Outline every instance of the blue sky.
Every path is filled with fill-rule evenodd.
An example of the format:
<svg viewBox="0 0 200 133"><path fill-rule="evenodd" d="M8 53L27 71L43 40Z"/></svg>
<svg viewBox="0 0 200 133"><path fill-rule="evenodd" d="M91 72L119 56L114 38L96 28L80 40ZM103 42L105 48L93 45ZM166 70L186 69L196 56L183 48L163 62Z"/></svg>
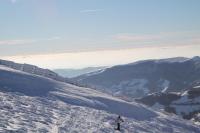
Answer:
<svg viewBox="0 0 200 133"><path fill-rule="evenodd" d="M159 49L162 47L170 47L171 49L179 47L190 47L191 50L199 48L200 42L200 0L117 0L0 0L0 58L11 59L15 61L24 62L31 63L31 58L29 62L19 57L22 56L27 58L34 55L45 55L43 54L53 55L63 53L77 53L98 51L97 53L101 54L101 51L115 50L126 53L126 49L137 49L144 48L149 49L153 47ZM158 57L187 56L200 55L197 51L197 53L190 51L190 55L184 53L178 53L178 49L176 55L162 55L162 53L157 53ZM137 59L146 59L144 55L134 55L133 60L135 56L138 56ZM149 56L149 58L155 58L157 55ZM66 64L59 67L70 67ZM52 67L51 63L44 67ZM44 66L39 63L33 62L37 65ZM79 60L77 58L77 62L82 59L80 54ZM107 65L105 64L98 64L98 61L95 65ZM91 62L85 60L89 65ZM110 54L110 58L114 58Z"/></svg>

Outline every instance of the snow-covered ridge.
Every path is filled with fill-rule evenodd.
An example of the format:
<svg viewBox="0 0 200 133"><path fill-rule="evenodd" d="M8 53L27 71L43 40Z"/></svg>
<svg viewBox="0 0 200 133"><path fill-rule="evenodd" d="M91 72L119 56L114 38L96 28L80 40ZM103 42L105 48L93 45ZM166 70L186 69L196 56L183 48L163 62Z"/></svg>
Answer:
<svg viewBox="0 0 200 133"><path fill-rule="evenodd" d="M193 58L179 57L170 58L162 59L153 59L138 61L132 63L121 65L113 66L113 67L124 66L135 65L139 64L154 61L152 62L159 63L175 63L179 62L179 63L191 60L198 61L200 61L200 57L198 56L194 56ZM82 75L92 76L91 75L99 74L105 71L106 69L111 68L112 68L112 67L108 67L104 69L101 71L96 72L98 73L93 72L85 74Z"/></svg>
<svg viewBox="0 0 200 133"><path fill-rule="evenodd" d="M190 60L190 58L182 57L173 57L173 58L159 59L151 59L147 60L137 61L132 63L126 64L124 65L136 65L141 63L145 63L151 61L155 62L156 63L168 63L183 62L189 60Z"/></svg>
<svg viewBox="0 0 200 133"><path fill-rule="evenodd" d="M12 61L0 60L0 65L7 66L5 67L11 68L25 72L32 74L38 75L50 78L55 80L62 81L66 81L66 79L60 76L56 73L48 69L39 68L39 67L33 65L27 64L22 64L16 63Z"/></svg>
<svg viewBox="0 0 200 133"><path fill-rule="evenodd" d="M174 58L169 58L165 59L155 60L155 62L160 63L173 63L180 62L178 63L184 62L190 60L190 58L180 57L176 57Z"/></svg>
<svg viewBox="0 0 200 133"><path fill-rule="evenodd" d="M90 67L78 69L54 69L53 71L64 77L71 78L79 76L83 74L91 73L94 72L105 69L106 68L108 67L104 66L101 66L103 67Z"/></svg>

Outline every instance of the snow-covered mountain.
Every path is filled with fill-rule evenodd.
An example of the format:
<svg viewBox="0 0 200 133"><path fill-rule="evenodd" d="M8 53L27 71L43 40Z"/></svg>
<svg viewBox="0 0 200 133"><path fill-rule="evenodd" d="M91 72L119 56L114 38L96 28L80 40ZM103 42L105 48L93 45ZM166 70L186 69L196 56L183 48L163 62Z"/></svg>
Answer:
<svg viewBox="0 0 200 133"><path fill-rule="evenodd" d="M27 64L22 64L16 63L12 61L2 60L0 58L0 65L1 65L11 68L25 72L33 74L42 76L46 77L60 81L66 81L67 79L61 76L60 76L56 73L48 69L39 68L39 67L33 65Z"/></svg>
<svg viewBox="0 0 200 133"><path fill-rule="evenodd" d="M137 101L152 107L156 109L159 109L182 116L183 118L192 120L196 122L196 124L199 124L200 126L200 83L199 85L189 89L186 91L182 93L160 93L149 94L149 95L139 99L136 99L136 102Z"/></svg>
<svg viewBox="0 0 200 133"><path fill-rule="evenodd" d="M200 57L197 56L190 59L181 57L165 59L157 60L150 60L140 61L133 63L124 65L120 65L109 68L99 72L91 73L79 76L73 79L82 84L85 84L94 88L101 90L120 96L125 96L131 98L135 98L145 96L150 93L159 92L179 92L191 87L195 83L200 81Z"/></svg>
<svg viewBox="0 0 200 133"><path fill-rule="evenodd" d="M118 114L124 118L124 123L122 123L122 132L139 132L150 132L154 133L167 132L169 133L174 132L196 133L200 132L200 127L197 126L191 123L191 121L184 120L172 114L166 114L156 111L154 111L138 103L133 102L131 103L127 102L95 90L76 86L41 75L31 74L18 69L18 70L2 65L0 67L0 132L18 132L22 133L31 132L50 132L54 133L58 132L60 133L81 132L110 133L114 132L115 123L114 121Z"/></svg>
<svg viewBox="0 0 200 133"><path fill-rule="evenodd" d="M64 77L72 78L75 77L88 73L94 72L102 69L104 69L107 67L86 67L88 68L76 69L54 69L53 71Z"/></svg>

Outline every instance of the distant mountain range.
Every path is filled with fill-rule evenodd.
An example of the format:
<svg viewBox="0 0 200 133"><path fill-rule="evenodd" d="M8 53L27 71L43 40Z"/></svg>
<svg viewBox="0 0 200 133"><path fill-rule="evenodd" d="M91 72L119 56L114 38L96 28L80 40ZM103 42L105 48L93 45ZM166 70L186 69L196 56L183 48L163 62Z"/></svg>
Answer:
<svg viewBox="0 0 200 133"><path fill-rule="evenodd" d="M96 72L86 74L73 78L74 81L75 79L78 83L87 85L97 90L100 90L122 98L126 100L135 101L145 104L155 109L160 109L170 113L173 113L181 116L181 117L195 121L195 123L200 124L200 57L196 56L197 57L189 58L179 57L166 59L154 60L150 60L140 61L124 65L120 65L109 68Z"/></svg>
<svg viewBox="0 0 200 133"><path fill-rule="evenodd" d="M181 92L185 91L189 88L191 88L198 82L200 82L200 57L197 56L192 58L187 58L181 57L165 59L157 60L150 60L140 61L124 65L120 65L104 69L102 71L94 72L86 74L73 78L75 80L81 84L84 84L96 89L104 91L112 94L116 96L121 96L131 98L136 98L145 96L152 93L159 92Z"/></svg>
<svg viewBox="0 0 200 133"><path fill-rule="evenodd" d="M53 71L64 77L72 78L75 77L88 73L89 73L100 70L105 68L107 67L86 67L88 68L76 69L54 69Z"/></svg>
<svg viewBox="0 0 200 133"><path fill-rule="evenodd" d="M176 114L181 116L186 119L190 119L194 121L200 125L200 83L199 81L198 85L192 88L190 88L186 91L182 93L175 93L171 92L167 93L156 93L150 94L142 98L136 99L135 100L139 102L147 105L154 108L155 109L164 110L167 112Z"/></svg>

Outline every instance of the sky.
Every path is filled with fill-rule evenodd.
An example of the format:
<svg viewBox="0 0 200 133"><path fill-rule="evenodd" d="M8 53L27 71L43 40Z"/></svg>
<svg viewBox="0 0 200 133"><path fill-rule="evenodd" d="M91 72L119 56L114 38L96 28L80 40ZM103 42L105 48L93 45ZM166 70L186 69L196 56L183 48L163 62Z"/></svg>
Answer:
<svg viewBox="0 0 200 133"><path fill-rule="evenodd" d="M51 69L60 68L80 68L94 66L110 66L120 64L125 64L139 60L167 58L181 56L187 57L200 56L200 0L0 0L0 59L12 60L21 63L28 63Z"/></svg>

